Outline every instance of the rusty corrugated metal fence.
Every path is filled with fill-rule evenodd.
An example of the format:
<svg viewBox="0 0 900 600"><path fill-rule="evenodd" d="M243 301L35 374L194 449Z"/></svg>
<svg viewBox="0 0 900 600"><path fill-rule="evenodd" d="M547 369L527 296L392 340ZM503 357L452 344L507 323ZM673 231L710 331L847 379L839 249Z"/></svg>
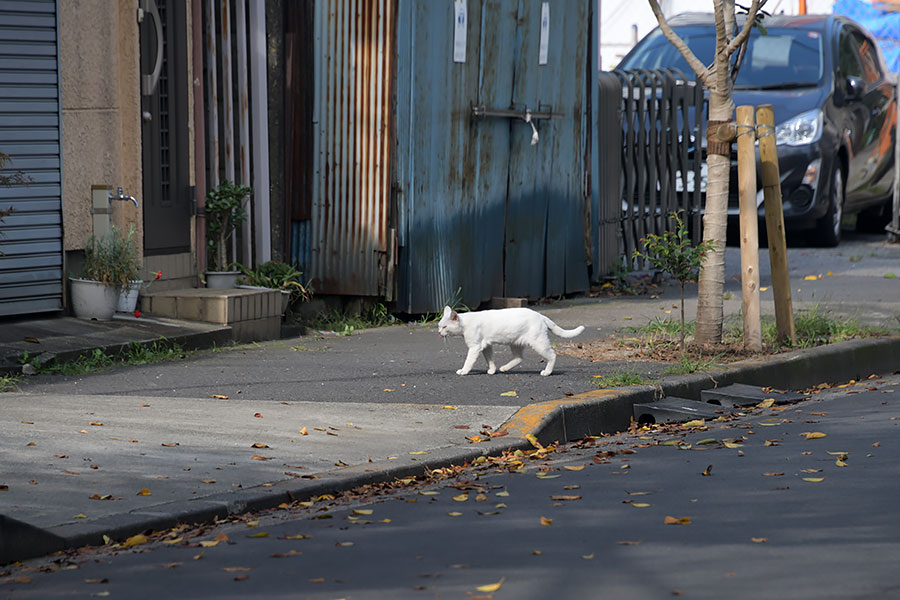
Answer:
<svg viewBox="0 0 900 600"><path fill-rule="evenodd" d="M390 144L391 118L390 95L394 9L394 0L330 0L316 2L315 27L315 86L313 174L309 273L317 293L373 296L390 294L391 286L386 282L387 264L393 255L388 224L390 194Z"/></svg>

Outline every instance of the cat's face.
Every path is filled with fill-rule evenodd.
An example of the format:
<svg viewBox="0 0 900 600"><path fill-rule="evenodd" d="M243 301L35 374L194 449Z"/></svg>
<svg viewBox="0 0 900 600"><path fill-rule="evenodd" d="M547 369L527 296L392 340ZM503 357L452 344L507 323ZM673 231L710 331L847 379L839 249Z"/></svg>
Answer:
<svg viewBox="0 0 900 600"><path fill-rule="evenodd" d="M461 333L461 329L458 314L447 306L445 306L443 315L438 325L438 333L443 337L450 335L457 335Z"/></svg>

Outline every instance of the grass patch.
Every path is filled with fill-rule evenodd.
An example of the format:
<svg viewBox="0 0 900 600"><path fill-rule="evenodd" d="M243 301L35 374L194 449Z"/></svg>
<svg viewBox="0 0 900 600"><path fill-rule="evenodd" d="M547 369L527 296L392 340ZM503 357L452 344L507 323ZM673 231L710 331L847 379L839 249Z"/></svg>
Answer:
<svg viewBox="0 0 900 600"><path fill-rule="evenodd" d="M662 318L657 316L644 326L628 328L631 332L653 335L653 336L664 335L674 338L680 335L681 327L680 321L669 318ZM695 331L696 325L695 321L690 321L685 323L685 331L686 335L693 335Z"/></svg>
<svg viewBox="0 0 900 600"><path fill-rule="evenodd" d="M650 380L647 379L633 370L626 370L624 371L618 371L610 374L594 376L592 382L596 387L603 388L625 387L625 386L649 384Z"/></svg>
<svg viewBox="0 0 900 600"><path fill-rule="evenodd" d="M674 375L689 374L707 371L716 366L718 357L713 357L709 359L704 359L701 357L694 358L686 354L682 354L679 362L664 369L663 373L669 375Z"/></svg>
<svg viewBox="0 0 900 600"><path fill-rule="evenodd" d="M397 319L389 313L386 305L382 303L376 303L357 314L349 313L336 309L326 313L321 313L311 320L309 326L314 329L322 331L331 331L340 336L348 336L358 330L391 325L396 323Z"/></svg>
<svg viewBox="0 0 900 600"><path fill-rule="evenodd" d="M31 364L35 369L35 374L68 375L78 375L96 372L115 366L151 364L176 360L189 356L193 352L186 351L178 344L165 341L157 341L145 346L132 341L119 355L113 355L102 349L96 349L71 361L62 361L54 360L48 363L42 363L38 357L31 358L26 352L20 359L21 364Z"/></svg>
<svg viewBox="0 0 900 600"><path fill-rule="evenodd" d="M21 380L21 377L17 375L12 375L0 374L0 393L5 392L10 392L16 390L18 385Z"/></svg>

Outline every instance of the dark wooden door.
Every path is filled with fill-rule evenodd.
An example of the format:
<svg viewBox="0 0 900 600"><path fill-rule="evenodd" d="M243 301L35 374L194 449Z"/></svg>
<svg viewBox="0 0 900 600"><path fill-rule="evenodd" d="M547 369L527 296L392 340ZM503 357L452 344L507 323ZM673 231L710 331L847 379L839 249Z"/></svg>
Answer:
<svg viewBox="0 0 900 600"><path fill-rule="evenodd" d="M146 255L172 254L190 251L190 221L192 201L189 183L188 108L186 5L182 2L165 0L142 0L143 17L141 24L141 78L142 116L144 249Z"/></svg>

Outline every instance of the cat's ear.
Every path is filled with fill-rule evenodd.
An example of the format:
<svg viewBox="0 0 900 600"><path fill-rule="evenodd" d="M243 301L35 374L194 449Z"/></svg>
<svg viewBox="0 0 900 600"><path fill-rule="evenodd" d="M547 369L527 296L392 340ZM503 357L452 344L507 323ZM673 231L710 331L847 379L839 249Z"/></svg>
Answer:
<svg viewBox="0 0 900 600"><path fill-rule="evenodd" d="M448 319L452 310L449 306L445 306L443 310L443 317Z"/></svg>

